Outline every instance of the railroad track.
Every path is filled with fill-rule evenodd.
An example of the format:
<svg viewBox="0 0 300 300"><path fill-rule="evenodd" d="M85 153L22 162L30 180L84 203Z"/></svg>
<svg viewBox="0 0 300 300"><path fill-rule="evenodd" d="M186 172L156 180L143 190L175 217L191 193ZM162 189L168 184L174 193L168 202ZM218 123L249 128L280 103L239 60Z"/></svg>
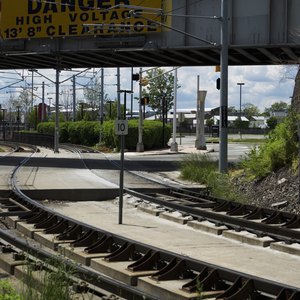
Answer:
<svg viewBox="0 0 300 300"><path fill-rule="evenodd" d="M37 147L32 145L24 144L18 144L9 142L1 141L0 142L0 148L1 146L9 150L4 154L5 155L0 156L0 159L4 159L7 156L9 156L13 154L13 153L22 152L27 152L25 151L33 152L37 150Z"/></svg>
<svg viewBox="0 0 300 300"><path fill-rule="evenodd" d="M108 291L115 292L120 295L126 294L126 299L156 299L139 289L138 280L141 275L148 275L150 279L156 282L172 280L178 280L182 282L181 290L188 296L196 298L201 286L201 295L211 299L284 299L291 300L300 298L300 291L296 288L240 273L179 255L140 243L80 222L55 212L36 201L31 199L21 192L16 183L16 175L21 165L16 167L11 177L11 183L13 195L0 201L3 210L0 214L1 217L13 216L17 217L12 224L17 227L21 224L32 227L33 231L41 231L43 235L47 236L51 246L55 250L61 249L60 245L66 243L71 245L63 250L75 253L77 248L86 255L100 255L107 264L114 262L121 262L125 264L125 268L129 273L130 282L133 286L124 285L120 286L120 282L112 279L101 278L100 282L109 285ZM195 194L189 194L179 189L175 191L170 189L168 195L157 194L153 195L142 195L134 191L126 190L126 192L145 199L180 211L184 211L182 203L185 202L189 214L196 218L205 218L210 220L213 214L221 216L223 225L227 220L224 216L230 218L230 214L225 214L224 207L231 207L230 212L238 212L239 206L227 201ZM85 260L90 278L99 278L99 273L91 268L91 260ZM0 233L2 238L12 243L16 243L16 238L12 237L3 230ZM28 251L28 242L24 244L18 240L20 249ZM201 208L207 215L201 217L197 214ZM247 207L246 213L241 215L249 215L253 207ZM241 226L230 220L231 227ZM266 214L272 215L271 211L267 211ZM83 273L87 270L79 270ZM100 284L96 281L92 284ZM24 163L30 158L26 158Z"/></svg>
<svg viewBox="0 0 300 300"><path fill-rule="evenodd" d="M224 226L237 232L246 231L251 233L260 238L265 237L269 237L277 241L281 241L287 244L300 244L300 215L290 213L268 208L262 208L255 206L226 200L213 197L208 195L208 191L204 189L200 192L167 185L136 173L126 170L134 176L141 177L145 180L152 181L165 187L165 191L158 193L141 193L131 189L125 188L124 192L145 201L156 204L163 208L173 211L177 211L181 213L185 216L189 216L198 221L209 221L219 226ZM84 161L83 153L89 153L89 147L80 147L76 150ZM115 161L111 161L113 165L119 167L119 164ZM92 149L93 153L98 152Z"/></svg>

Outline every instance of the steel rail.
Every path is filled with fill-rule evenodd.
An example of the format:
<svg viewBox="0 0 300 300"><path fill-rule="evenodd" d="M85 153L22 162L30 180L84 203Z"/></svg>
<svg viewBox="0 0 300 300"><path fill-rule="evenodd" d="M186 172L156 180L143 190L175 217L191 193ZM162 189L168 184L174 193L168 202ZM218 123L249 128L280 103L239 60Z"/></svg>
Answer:
<svg viewBox="0 0 300 300"><path fill-rule="evenodd" d="M128 189L124 189L125 192L131 195L150 202L160 205L160 206L169 208L191 216L195 219L201 220L205 219L219 225L224 225L239 231L244 230L257 234L260 236L269 236L277 240L285 241L291 243L300 243L300 231L278 226L260 223L238 217L217 213L213 211L209 211L204 209L192 207L188 205L184 205L180 204L170 201L158 199L155 197L148 195L132 190Z"/></svg>

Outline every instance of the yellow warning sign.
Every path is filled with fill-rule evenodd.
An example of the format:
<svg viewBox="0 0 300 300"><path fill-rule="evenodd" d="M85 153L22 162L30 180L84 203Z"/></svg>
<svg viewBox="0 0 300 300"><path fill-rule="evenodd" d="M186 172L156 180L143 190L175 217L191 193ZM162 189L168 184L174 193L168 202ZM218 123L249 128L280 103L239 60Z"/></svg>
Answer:
<svg viewBox="0 0 300 300"><path fill-rule="evenodd" d="M44 38L82 36L105 35L117 35L160 32L162 28L160 23L163 19L162 15L163 5L163 0L76 0L1 0L1 35L3 39L17 39Z"/></svg>

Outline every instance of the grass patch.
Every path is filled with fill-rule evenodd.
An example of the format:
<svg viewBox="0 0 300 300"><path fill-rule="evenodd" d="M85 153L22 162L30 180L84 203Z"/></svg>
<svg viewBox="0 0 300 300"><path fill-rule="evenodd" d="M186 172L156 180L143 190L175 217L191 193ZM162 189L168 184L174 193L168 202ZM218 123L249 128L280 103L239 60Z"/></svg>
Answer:
<svg viewBox="0 0 300 300"><path fill-rule="evenodd" d="M231 143L237 143L252 144L256 144L260 145L265 143L266 141L266 139L264 138L241 138L243 139L235 138L228 138L228 142ZM206 143L219 143L219 138L207 138L206 141Z"/></svg>
<svg viewBox="0 0 300 300"><path fill-rule="evenodd" d="M194 153L188 156L180 163L181 178L192 181L202 184L206 185L210 191L210 194L215 197L222 198L235 201L240 201L241 197L235 191L232 187L229 176L228 174L218 173L218 166L217 162L212 160L208 155L204 154L198 154Z"/></svg>
<svg viewBox="0 0 300 300"><path fill-rule="evenodd" d="M10 280L0 280L0 300L21 300L21 298L19 294L16 291L12 285L9 281Z"/></svg>
<svg viewBox="0 0 300 300"><path fill-rule="evenodd" d="M43 263L29 262L24 266L25 270L25 275L23 279L23 288L21 292L21 300L33 300L31 299L40 300L67 300L71 299L70 288L73 282L71 278L75 273L71 268L62 262L56 261L52 261L49 266L47 263Z"/></svg>
<svg viewBox="0 0 300 300"><path fill-rule="evenodd" d="M0 300L58 300L85 299L83 294L81 295L78 294L74 299L74 293L71 288L74 281L73 279L76 274L73 268L57 260L52 261L50 265L45 263L28 260L24 266L23 265L24 274L21 285L16 290L10 281L6 280L0 280ZM91 294L89 299L94 298Z"/></svg>

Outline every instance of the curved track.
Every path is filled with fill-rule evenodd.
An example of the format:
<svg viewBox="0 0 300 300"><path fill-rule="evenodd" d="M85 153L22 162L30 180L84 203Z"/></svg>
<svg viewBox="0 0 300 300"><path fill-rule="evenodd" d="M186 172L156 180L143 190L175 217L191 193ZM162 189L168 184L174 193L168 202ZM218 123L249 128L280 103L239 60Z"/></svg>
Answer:
<svg viewBox="0 0 300 300"><path fill-rule="evenodd" d="M300 298L300 291L295 288L276 283L230 270L182 256L137 242L85 224L55 212L26 196L19 188L16 181L16 175L19 169L31 157L27 157L15 169L11 177L11 185L13 193L13 199L2 199L3 205L7 207L7 213L18 215L20 219L28 224L33 224L35 229L42 229L45 234L53 235L58 241L69 242L72 248L83 247L86 254L103 253L106 262L115 262L119 261L128 262L127 268L134 274L142 271L151 274L152 279L158 281L184 279L186 283L182 286L182 290L191 293L195 293L199 284L202 288L202 293L207 294L211 293L215 299L286 299L291 300ZM234 206L231 202L195 194L186 196L186 191L178 189L174 190L170 189L169 199L162 199L162 195L142 195L130 190L125 191L144 199L182 211L186 211L180 203L187 202L188 213L199 219L198 210L202 210L205 214L202 218L210 219L213 214L221 216L225 224L224 216L231 218L230 214L235 211L237 212L240 207ZM152 296L143 294L137 288L123 285L120 294L127 292L126 299L153 299ZM212 210L222 211L225 206L234 208L229 215L221 214ZM100 279L108 285L115 286L119 284L111 279L105 281L105 277ZM252 206L241 209L245 215L251 215ZM2 231L2 237L11 242L16 241ZM100 276L96 271L88 270L94 276ZM179 203L174 204L170 197L175 197ZM233 227L238 225L230 221Z"/></svg>
<svg viewBox="0 0 300 300"><path fill-rule="evenodd" d="M226 226L237 231L247 231L254 234L258 237L262 237L267 236L272 238L276 241L282 241L288 244L296 243L300 244L300 215L284 212L278 210L266 208L262 208L254 206L212 197L208 195L208 191L204 189L198 192L180 187L176 187L168 185L137 173L127 170L125 171L136 177L142 177L144 180L154 182L166 188L166 192L154 193L141 193L127 187L123 191L142 200L149 201L169 210L175 210L181 212L184 216L188 215L199 221L206 220L212 222L218 226ZM88 152L89 147L84 147L75 149L84 161L82 154ZM120 167L116 161L110 161L115 166ZM74 151L74 146L69 147Z"/></svg>

